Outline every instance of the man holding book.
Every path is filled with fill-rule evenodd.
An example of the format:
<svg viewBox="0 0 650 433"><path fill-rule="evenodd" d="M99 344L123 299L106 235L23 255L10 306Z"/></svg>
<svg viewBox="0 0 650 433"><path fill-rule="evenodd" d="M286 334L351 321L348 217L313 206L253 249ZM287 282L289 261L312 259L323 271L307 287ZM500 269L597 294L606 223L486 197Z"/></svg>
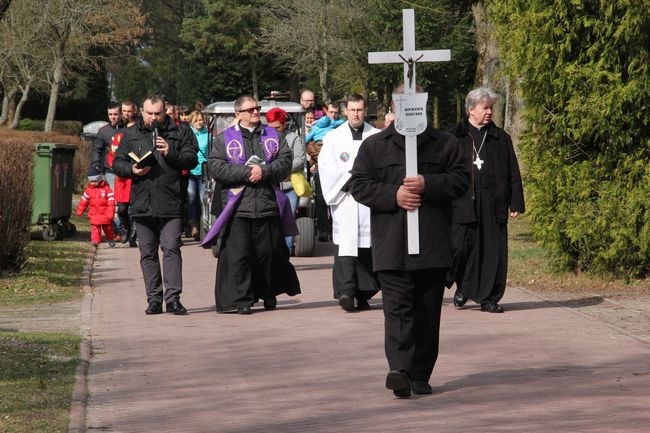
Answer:
<svg viewBox="0 0 650 433"><path fill-rule="evenodd" d="M178 315L188 314L180 299L182 288L182 265L180 245L185 190L181 185L182 171L190 169L197 165L197 147L165 113L165 102L158 94L145 98L141 111L142 115L133 127L127 129L115 157L113 169L118 176L132 179L132 185L130 203L132 216L136 226L141 257L140 261L148 303L145 314L159 314L163 312L162 303L166 302L166 312ZM160 247L163 254L162 271L157 252Z"/></svg>
<svg viewBox="0 0 650 433"><path fill-rule="evenodd" d="M224 221L223 226L220 230L222 238L217 267L215 294L217 311L250 314L251 308L259 299L263 299L265 309L271 310L276 307L276 296L282 292L292 296L301 292L295 270L289 261L289 252L283 236L293 234L285 231L291 223L295 226L287 198L277 185L291 173L292 163L292 152L286 142L282 133L260 121L260 107L255 99L250 96L241 96L234 103L237 122L217 136L208 155L208 167L211 175L222 187L222 201L225 207L217 221Z"/></svg>

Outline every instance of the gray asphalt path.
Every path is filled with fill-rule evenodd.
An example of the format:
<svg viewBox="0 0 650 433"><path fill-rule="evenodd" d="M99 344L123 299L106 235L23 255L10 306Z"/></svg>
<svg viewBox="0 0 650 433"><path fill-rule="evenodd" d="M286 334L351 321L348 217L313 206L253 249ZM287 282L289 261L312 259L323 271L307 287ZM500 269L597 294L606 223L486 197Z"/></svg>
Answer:
<svg viewBox="0 0 650 433"><path fill-rule="evenodd" d="M383 387L387 368L383 350L383 317L380 298L371 300L372 310L346 314L331 297L331 245L319 244L315 258L292 258L304 292L295 298L279 297L278 310L269 312L257 305L253 315L215 314L213 291L216 261L209 252L189 242L183 247L185 289L181 299L191 314L185 317L169 315L145 316L146 303L137 250L120 245L112 250L101 244L92 272L92 294L85 304L90 347L84 427L90 432L447 432L650 432L650 344L571 308L548 302L525 290L509 287L503 302L506 314L481 313L475 306L458 311L451 304L452 291L448 291L443 305L440 356L431 381L434 394L400 401Z"/></svg>

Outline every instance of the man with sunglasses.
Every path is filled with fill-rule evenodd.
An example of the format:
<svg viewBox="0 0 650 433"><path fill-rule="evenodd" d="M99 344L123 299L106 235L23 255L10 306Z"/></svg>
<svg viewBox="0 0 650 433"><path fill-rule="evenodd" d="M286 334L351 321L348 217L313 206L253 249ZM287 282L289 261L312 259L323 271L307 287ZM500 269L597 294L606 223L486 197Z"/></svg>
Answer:
<svg viewBox="0 0 650 433"><path fill-rule="evenodd" d="M217 266L215 294L217 312L236 312L240 314L251 314L251 307L260 299L264 299L264 308L269 310L275 309L277 304L276 295L283 293L293 296L301 292L295 270L289 261L289 252L284 239L286 232L283 222L295 225L287 199L277 185L288 176L292 167L292 153L282 133L271 126L262 124L260 117L260 107L253 97L245 95L238 98L234 104L236 123L219 134L212 145L208 158L208 168L212 176L222 187L223 210L217 221L225 221L221 230L222 238ZM288 208L288 215L280 211Z"/></svg>

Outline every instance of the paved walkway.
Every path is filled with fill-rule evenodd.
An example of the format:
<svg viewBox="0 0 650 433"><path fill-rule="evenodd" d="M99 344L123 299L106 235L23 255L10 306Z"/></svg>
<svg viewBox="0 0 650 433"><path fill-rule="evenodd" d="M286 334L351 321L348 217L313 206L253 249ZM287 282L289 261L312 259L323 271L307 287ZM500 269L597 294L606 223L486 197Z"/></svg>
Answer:
<svg viewBox="0 0 650 433"><path fill-rule="evenodd" d="M215 313L213 291L216 262L209 252L189 242L183 249L185 290L181 299L191 314L185 317L169 315L145 316L146 304L137 250L120 245L113 249L100 246L91 279L92 294L84 298L82 319L92 345L88 370L85 426L71 431L108 432L209 432L238 433L263 432L646 432L650 430L650 344L569 307L548 302L523 289L509 288L503 301L506 314L486 314L473 307L458 312L451 305L451 290L446 293L441 332L441 353L431 381L435 394L400 401L383 387L387 368L383 350L383 319L380 299L372 299L372 311L345 314L331 297L331 245L319 244L314 258L293 258L304 292L296 298L280 297L277 311L265 312L260 305L251 316Z"/></svg>

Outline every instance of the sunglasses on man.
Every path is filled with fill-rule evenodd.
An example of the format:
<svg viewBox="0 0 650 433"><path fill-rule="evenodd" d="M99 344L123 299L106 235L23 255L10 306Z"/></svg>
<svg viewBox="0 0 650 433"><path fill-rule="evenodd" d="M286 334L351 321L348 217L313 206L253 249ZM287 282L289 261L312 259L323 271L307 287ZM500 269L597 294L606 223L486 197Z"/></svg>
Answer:
<svg viewBox="0 0 650 433"><path fill-rule="evenodd" d="M256 111L259 113L262 107L260 106L255 106L257 107L253 107L245 109L238 110L238 113L241 113L246 112L250 114L252 114Z"/></svg>

